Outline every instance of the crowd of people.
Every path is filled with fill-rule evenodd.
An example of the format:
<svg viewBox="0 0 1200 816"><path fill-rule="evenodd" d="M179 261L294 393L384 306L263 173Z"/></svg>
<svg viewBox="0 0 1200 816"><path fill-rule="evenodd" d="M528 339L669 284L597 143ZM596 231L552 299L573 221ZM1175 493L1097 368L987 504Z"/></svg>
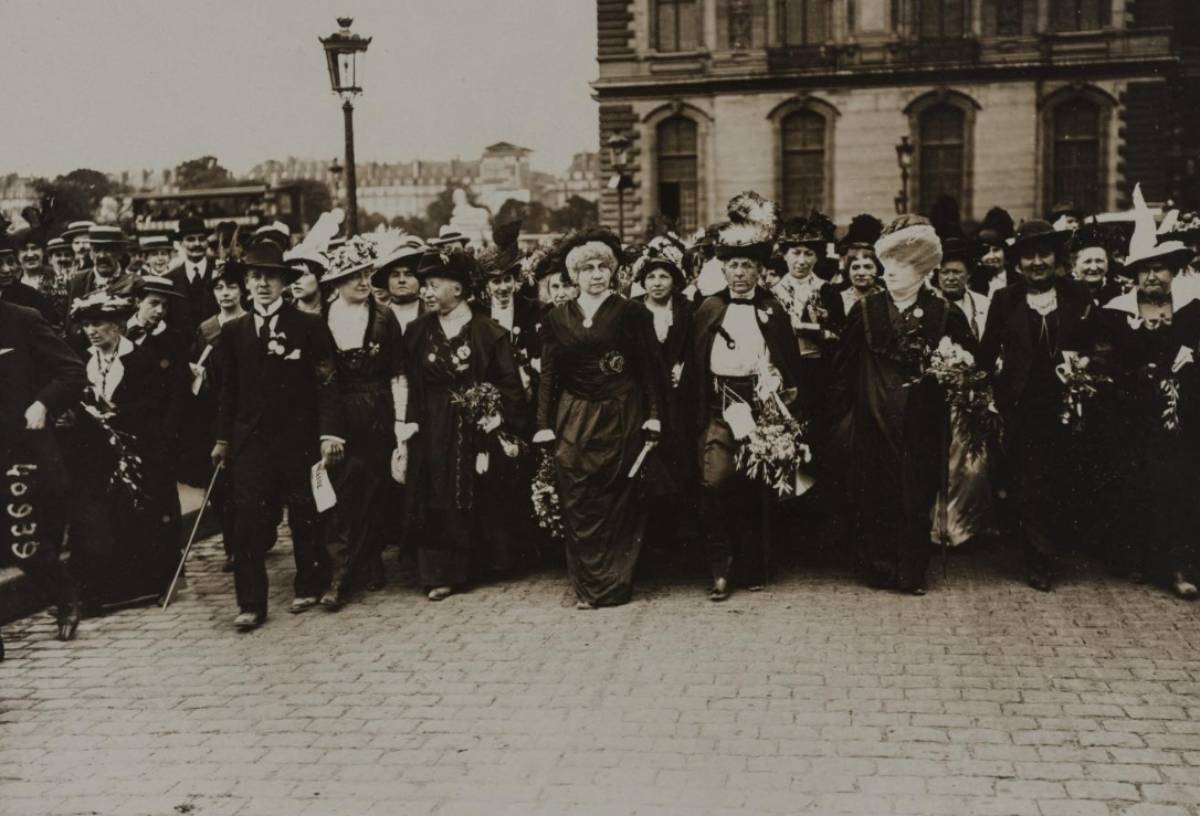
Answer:
<svg viewBox="0 0 1200 816"><path fill-rule="evenodd" d="M394 231L344 236L340 210L324 214L298 244L280 222L243 237L185 216L174 235L128 238L118 227L75 222L60 236L9 228L0 247L0 372L7 510L4 556L44 584L56 604L60 639L73 638L81 616L160 597L182 556L177 481L206 488L219 519L242 631L265 623L269 596L265 561L286 512L295 567L293 614L318 606L333 611L385 582L384 553L395 545L432 602L553 553L563 554L578 609L627 603L645 547L675 547L708 565L711 601L767 582L773 548L801 549L819 537L849 553L870 585L921 596L935 548L1006 539L1022 546L1029 585L1051 592L1070 552L1083 551L1129 579L1155 581L1184 599L1195 598L1198 395L1193 355L1200 338L1200 220L1171 211L1160 223L1136 193L1134 210L1115 219L1086 218L1068 208L1021 224L994 208L976 229L906 214L887 224L862 214L841 231L820 212L781 220L774 204L751 192L729 201L727 219L684 239L658 221L635 246L598 227L571 233L549 247L521 250L519 223L496 226L494 242L480 248L450 229L428 241Z"/></svg>

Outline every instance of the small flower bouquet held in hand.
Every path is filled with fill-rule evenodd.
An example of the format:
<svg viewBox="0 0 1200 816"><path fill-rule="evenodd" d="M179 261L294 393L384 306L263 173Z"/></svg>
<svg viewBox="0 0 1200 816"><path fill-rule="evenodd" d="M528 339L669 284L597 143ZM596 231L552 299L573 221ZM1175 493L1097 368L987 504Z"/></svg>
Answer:
<svg viewBox="0 0 1200 816"><path fill-rule="evenodd" d="M948 337L943 337L937 348L931 352L925 361L922 376L931 378L941 386L945 393L947 403L951 411L951 422L963 439L966 452L971 459L976 459L985 452L989 440L1000 440L1003 430L1002 421L995 404L991 385L986 376L976 365L974 356Z"/></svg>
<svg viewBox="0 0 1200 816"><path fill-rule="evenodd" d="M1060 416L1061 422L1075 432L1082 431L1085 423L1084 416L1085 404L1098 394L1100 385L1113 382L1109 376L1088 372L1089 358L1072 351L1063 351L1063 361L1055 369L1057 375L1064 384L1063 401Z"/></svg>
<svg viewBox="0 0 1200 816"><path fill-rule="evenodd" d="M506 431L500 429L502 418L502 403L501 396L495 385L485 382L451 393L451 403L463 410L465 422L469 423L483 435L495 433L502 449L507 457L516 458L524 447L523 441ZM486 473L489 467L487 451L479 451L477 455L476 470L480 474Z"/></svg>
<svg viewBox="0 0 1200 816"><path fill-rule="evenodd" d="M553 454L548 450L541 455L531 487L531 498L535 517L540 528L547 531L555 540L562 540L566 537L561 514L561 506L556 486Z"/></svg>
<svg viewBox="0 0 1200 816"><path fill-rule="evenodd" d="M737 468L750 478L768 485L781 497L802 495L813 483L802 467L812 461L811 447L807 441L808 424L795 418L787 408L780 393L782 382L777 370L765 358L758 365L753 406L733 395L725 413L735 434L741 442L736 457Z"/></svg>

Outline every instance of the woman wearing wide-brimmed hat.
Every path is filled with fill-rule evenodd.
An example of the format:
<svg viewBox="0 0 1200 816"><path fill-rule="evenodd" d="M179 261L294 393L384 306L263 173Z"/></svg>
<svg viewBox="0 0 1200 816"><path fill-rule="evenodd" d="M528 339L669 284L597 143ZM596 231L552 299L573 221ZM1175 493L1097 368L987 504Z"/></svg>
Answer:
<svg viewBox="0 0 1200 816"><path fill-rule="evenodd" d="M569 575L579 608L618 605L630 601L634 571L641 547L646 518L637 480L629 474L646 441L656 441L661 430L665 381L652 319L645 306L628 300L613 291L622 248L617 237L606 230L590 229L568 237L558 249L570 277L579 283L579 298L556 307L543 319L542 367L534 443L552 445L559 496L561 500Z"/></svg>
<svg viewBox="0 0 1200 816"><path fill-rule="evenodd" d="M72 303L72 319L83 331L90 345L84 357L88 388L83 403L75 408L73 421L66 434L70 448L75 497L71 526L71 569L80 586L85 606L92 612L131 603L154 601L167 587L179 556L177 520L178 495L168 462L172 445L168 428L179 381L151 349L137 345L122 333L135 308L134 300L100 291ZM131 456L139 458L140 477L119 466Z"/></svg>
<svg viewBox="0 0 1200 816"><path fill-rule="evenodd" d="M355 236L329 255L329 266L321 278L321 286L337 292L328 305L325 316L335 347L336 382L345 423L346 457L332 475L339 500L326 525L325 542L333 563L332 582L320 601L331 612L343 606L354 582L362 580L371 590L383 587L384 575L381 554L389 536L397 532L394 509L387 497L392 480L392 453L397 447L396 422L405 400L402 330L390 311L372 298L371 281L375 271L375 259L370 242Z"/></svg>
<svg viewBox="0 0 1200 816"><path fill-rule="evenodd" d="M1193 358L1200 340L1200 302L1174 289L1174 279L1192 257L1192 251L1179 240L1156 241L1152 216L1135 190L1135 211L1138 221L1124 266L1135 278L1137 288L1110 301L1103 310L1107 338L1112 342L1112 369L1117 382L1118 431L1110 439L1118 448L1111 460L1119 486L1109 507L1117 507L1115 531L1109 540L1109 564L1124 575L1152 580L1170 587L1177 596L1188 600L1197 598L1195 533L1200 426L1200 370Z"/></svg>

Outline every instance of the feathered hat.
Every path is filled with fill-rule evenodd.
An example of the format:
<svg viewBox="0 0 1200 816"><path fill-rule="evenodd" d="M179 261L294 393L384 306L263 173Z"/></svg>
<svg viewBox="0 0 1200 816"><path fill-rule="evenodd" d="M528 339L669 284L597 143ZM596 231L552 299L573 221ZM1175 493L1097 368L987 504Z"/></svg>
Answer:
<svg viewBox="0 0 1200 816"><path fill-rule="evenodd" d="M813 209L807 217L793 217L784 223L776 244L777 251L784 252L790 246L807 246L815 251L819 257L825 257L827 245L834 240L836 225L825 215Z"/></svg>
<svg viewBox="0 0 1200 816"><path fill-rule="evenodd" d="M882 222L872 215L863 213L856 216L852 219L846 234L838 245L839 252L843 254L853 249L869 249L874 251L874 245L882 234L883 228Z"/></svg>
<svg viewBox="0 0 1200 816"><path fill-rule="evenodd" d="M283 253L283 259L289 265L302 266L323 280L330 265L330 260L327 253L330 242L338 233L345 218L344 210L335 208L320 215L301 243ZM281 246L276 239L267 239Z"/></svg>
<svg viewBox="0 0 1200 816"><path fill-rule="evenodd" d="M738 257L747 257L764 264L769 257L779 225L779 218L777 206L754 191L746 191L732 198L727 205L728 221L716 228L714 248L716 257L722 260Z"/></svg>
<svg viewBox="0 0 1200 816"><path fill-rule="evenodd" d="M519 267L521 256L518 240L522 224L521 219L497 226L493 229L493 243L475 254L477 269L485 279L497 277L508 273L515 274L519 271L514 267Z"/></svg>
<svg viewBox="0 0 1200 816"><path fill-rule="evenodd" d="M378 248L376 243L363 236L357 235L348 238L344 244L329 255L329 268L321 277L321 283L335 283L349 277L360 273L372 267L379 258Z"/></svg>
<svg viewBox="0 0 1200 816"><path fill-rule="evenodd" d="M589 243L601 243L609 247L612 251L618 265L624 264L624 252L620 240L615 233L607 229L598 227L591 227L569 233L557 242L551 251L556 261L565 270L566 257L574 249Z"/></svg>
<svg viewBox="0 0 1200 816"><path fill-rule="evenodd" d="M1015 233L1015 224L1010 214L1005 210L999 207L992 207L985 215L976 232L975 241L981 248L986 246L1004 248Z"/></svg>
<svg viewBox="0 0 1200 816"><path fill-rule="evenodd" d="M1127 268L1133 269L1137 265L1156 261L1178 270L1193 258L1193 251L1180 240L1167 240L1159 243L1153 214L1147 206L1139 183L1134 188L1133 197L1134 231L1129 244L1129 251L1124 263Z"/></svg>

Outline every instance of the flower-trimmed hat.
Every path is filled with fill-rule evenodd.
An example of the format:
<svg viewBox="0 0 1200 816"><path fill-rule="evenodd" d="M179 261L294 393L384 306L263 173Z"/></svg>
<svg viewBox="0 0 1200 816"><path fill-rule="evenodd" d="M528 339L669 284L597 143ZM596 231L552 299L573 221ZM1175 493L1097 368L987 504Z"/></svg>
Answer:
<svg viewBox="0 0 1200 816"><path fill-rule="evenodd" d="M378 259L377 244L361 236L356 235L348 238L345 244L330 252L328 268L320 277L322 283L335 283L373 267Z"/></svg>
<svg viewBox="0 0 1200 816"><path fill-rule="evenodd" d="M83 298L75 299L71 305L70 312L72 319L79 322L100 321L124 324L136 309L135 303L128 297L117 295L102 289Z"/></svg>
<svg viewBox="0 0 1200 816"><path fill-rule="evenodd" d="M752 190L736 195L727 205L728 221L715 228L714 255L722 261L737 257L749 258L760 263L765 263L772 250L779 224L778 210L775 204Z"/></svg>
<svg viewBox="0 0 1200 816"><path fill-rule="evenodd" d="M655 269L663 269L670 274L674 282L675 291L681 290L687 285L683 269L685 248L679 238L669 233L651 238L631 264L634 281L642 285L646 276Z"/></svg>
<svg viewBox="0 0 1200 816"><path fill-rule="evenodd" d="M551 251L557 258L565 270L566 259L572 250L590 243L600 243L606 245L612 252L619 267L624 262L624 251L620 240L617 235L610 230L599 227L592 227L575 231L564 236Z"/></svg>
<svg viewBox="0 0 1200 816"><path fill-rule="evenodd" d="M827 245L834 240L836 227L828 217L813 209L808 216L788 219L783 225L776 243L776 250L782 253L792 246L806 246L813 250L820 257L825 257Z"/></svg>

